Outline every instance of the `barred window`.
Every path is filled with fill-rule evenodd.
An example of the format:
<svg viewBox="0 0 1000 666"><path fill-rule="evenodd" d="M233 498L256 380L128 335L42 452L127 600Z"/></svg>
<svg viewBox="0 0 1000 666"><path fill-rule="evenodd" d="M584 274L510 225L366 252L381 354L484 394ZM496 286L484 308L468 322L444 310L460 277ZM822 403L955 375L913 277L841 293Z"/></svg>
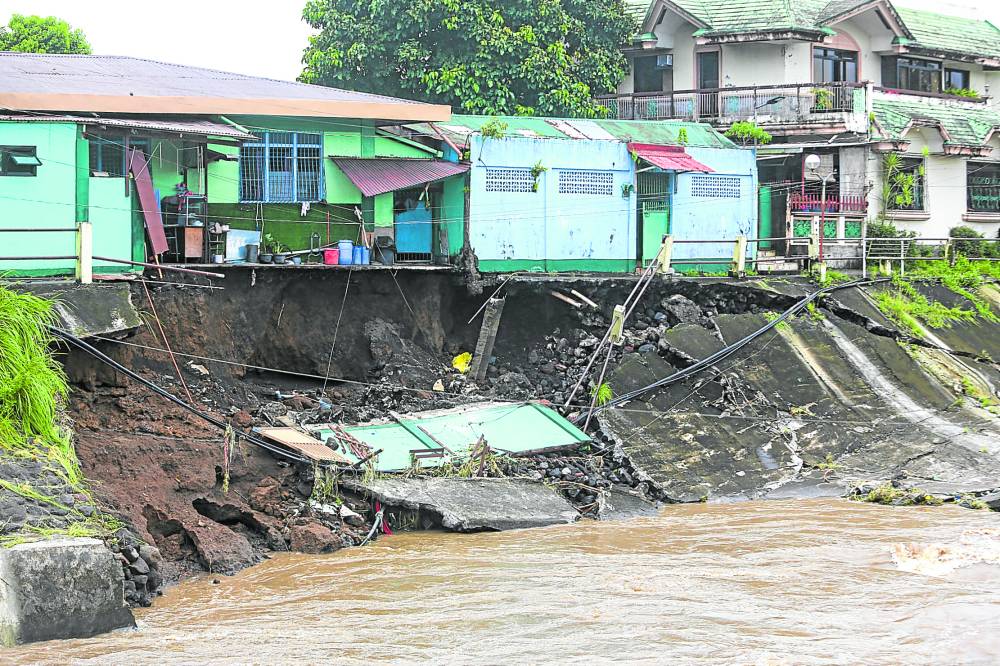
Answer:
<svg viewBox="0 0 1000 666"><path fill-rule="evenodd" d="M694 175L691 180L691 194L696 197L717 198L739 198L741 189L740 177L724 176L716 176Z"/></svg>
<svg viewBox="0 0 1000 666"><path fill-rule="evenodd" d="M242 143L240 150L240 201L250 203L293 203L322 201L324 194L324 185L322 155L322 135L290 132L257 132L261 137L260 141Z"/></svg>
<svg viewBox="0 0 1000 666"><path fill-rule="evenodd" d="M613 194L613 173L609 171L587 171L565 170L559 172L559 182L558 189L560 194L575 194L609 196Z"/></svg>
<svg viewBox="0 0 1000 666"><path fill-rule="evenodd" d="M535 182L530 169L516 168L487 168L485 175L485 191L492 192L527 193L535 191Z"/></svg>

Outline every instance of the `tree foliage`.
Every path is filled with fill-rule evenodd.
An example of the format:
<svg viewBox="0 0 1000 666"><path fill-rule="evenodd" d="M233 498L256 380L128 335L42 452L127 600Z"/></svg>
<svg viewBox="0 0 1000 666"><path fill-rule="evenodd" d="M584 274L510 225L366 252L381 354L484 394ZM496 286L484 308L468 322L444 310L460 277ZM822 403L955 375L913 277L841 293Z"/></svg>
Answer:
<svg viewBox="0 0 1000 666"><path fill-rule="evenodd" d="M601 116L604 110L592 101L594 95L612 92L627 72L627 63L619 49L635 34L636 22L619 0L348 0L308 0L302 17L320 33L312 37L303 57L305 68L300 78L303 82L350 88L356 90L450 104L464 112L486 114Z"/></svg>
<svg viewBox="0 0 1000 666"><path fill-rule="evenodd" d="M0 51L13 51L25 53L90 54L92 48L81 30L72 28L66 21L53 17L29 16L14 14L7 25L0 28Z"/></svg>

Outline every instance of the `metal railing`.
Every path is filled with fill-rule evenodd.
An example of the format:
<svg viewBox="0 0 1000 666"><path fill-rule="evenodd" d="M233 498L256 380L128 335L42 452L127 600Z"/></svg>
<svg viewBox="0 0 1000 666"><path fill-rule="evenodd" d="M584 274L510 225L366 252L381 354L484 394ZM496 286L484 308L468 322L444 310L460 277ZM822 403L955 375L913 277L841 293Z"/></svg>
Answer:
<svg viewBox="0 0 1000 666"><path fill-rule="evenodd" d="M791 84L687 90L657 93L635 93L598 96L595 101L608 110L608 118L623 120L646 120L679 119L729 123L744 120L752 120L760 124L831 120L836 120L846 114L865 112L865 83L802 83Z"/></svg>
<svg viewBox="0 0 1000 666"><path fill-rule="evenodd" d="M828 196L825 201L825 213L852 213L863 214L867 212L867 199L862 195L845 195L841 196ZM793 193L789 195L788 205L793 213L821 213L823 208L823 202L819 195Z"/></svg>

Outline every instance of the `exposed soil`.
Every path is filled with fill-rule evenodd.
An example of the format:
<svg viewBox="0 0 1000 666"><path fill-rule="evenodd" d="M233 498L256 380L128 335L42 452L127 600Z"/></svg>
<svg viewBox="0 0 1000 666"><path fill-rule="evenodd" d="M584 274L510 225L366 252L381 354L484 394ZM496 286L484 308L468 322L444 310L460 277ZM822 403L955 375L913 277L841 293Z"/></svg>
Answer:
<svg viewBox="0 0 1000 666"><path fill-rule="evenodd" d="M498 282L476 297L455 275L377 272L350 277L342 272L226 269L225 290L162 286L152 290L157 312L196 403L240 429L283 422L361 422L400 412L446 407L487 399L542 399L563 404L610 322L604 314L626 299L635 279L509 282L503 291L508 297L486 381L476 385L450 365L454 355L474 349L480 321L466 324ZM77 387L71 405L84 472L98 484L98 494L133 525L136 533L163 553L162 573L169 580L199 569L228 574L258 561L271 551L326 552L361 542L373 516L366 502L346 496L356 516L310 503L314 480L312 468L279 460L247 444L230 457L227 489L222 432L79 354L69 354L66 368ZM670 368L681 368L723 346L719 317L784 310L807 289L801 284L777 281L752 285L715 281L657 280L650 287L611 358L611 370L640 355L654 355ZM664 502L672 498L664 486L637 472L610 433L597 433L598 443L589 450L556 454L513 463L507 472L557 484L581 512L593 511L604 493L622 487ZM166 354L148 348L163 348L155 326L146 325L126 340L97 342L104 352L180 396L186 395ZM759 400L739 377L712 372L712 378L698 389L699 408L721 414L747 401ZM831 299L825 306L849 317L890 345L898 333ZM578 412L588 404L601 367L598 362L586 378L569 411ZM550 289L580 291L600 306L575 308L551 296ZM149 312L141 286L133 291L133 301Z"/></svg>

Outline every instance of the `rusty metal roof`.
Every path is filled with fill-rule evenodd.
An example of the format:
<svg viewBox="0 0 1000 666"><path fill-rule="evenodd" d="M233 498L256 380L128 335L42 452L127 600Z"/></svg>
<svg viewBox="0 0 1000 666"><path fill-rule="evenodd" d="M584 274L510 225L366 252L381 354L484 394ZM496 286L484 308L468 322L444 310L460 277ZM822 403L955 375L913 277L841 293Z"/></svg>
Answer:
<svg viewBox="0 0 1000 666"><path fill-rule="evenodd" d="M0 100L10 109L82 112L177 114L229 114L339 117L413 121L448 120L450 107L386 96L248 75L124 56L83 55L0 52Z"/></svg>
<svg viewBox="0 0 1000 666"><path fill-rule="evenodd" d="M695 172L712 173L714 170L699 162L685 152L684 148L677 146L666 146L635 143L629 143L628 148L631 153L664 170L682 172Z"/></svg>
<svg viewBox="0 0 1000 666"><path fill-rule="evenodd" d="M442 160L407 158L360 158L332 157L334 162L365 196L372 196L424 184L466 172L471 165Z"/></svg>
<svg viewBox="0 0 1000 666"><path fill-rule="evenodd" d="M258 138L251 134L240 130L234 126L205 119L165 120L110 117L91 117L60 114L32 115L10 115L0 115L0 121L15 122L62 122L86 125L99 128L106 127L129 129L142 129L151 131L221 137L243 140L252 140Z"/></svg>

